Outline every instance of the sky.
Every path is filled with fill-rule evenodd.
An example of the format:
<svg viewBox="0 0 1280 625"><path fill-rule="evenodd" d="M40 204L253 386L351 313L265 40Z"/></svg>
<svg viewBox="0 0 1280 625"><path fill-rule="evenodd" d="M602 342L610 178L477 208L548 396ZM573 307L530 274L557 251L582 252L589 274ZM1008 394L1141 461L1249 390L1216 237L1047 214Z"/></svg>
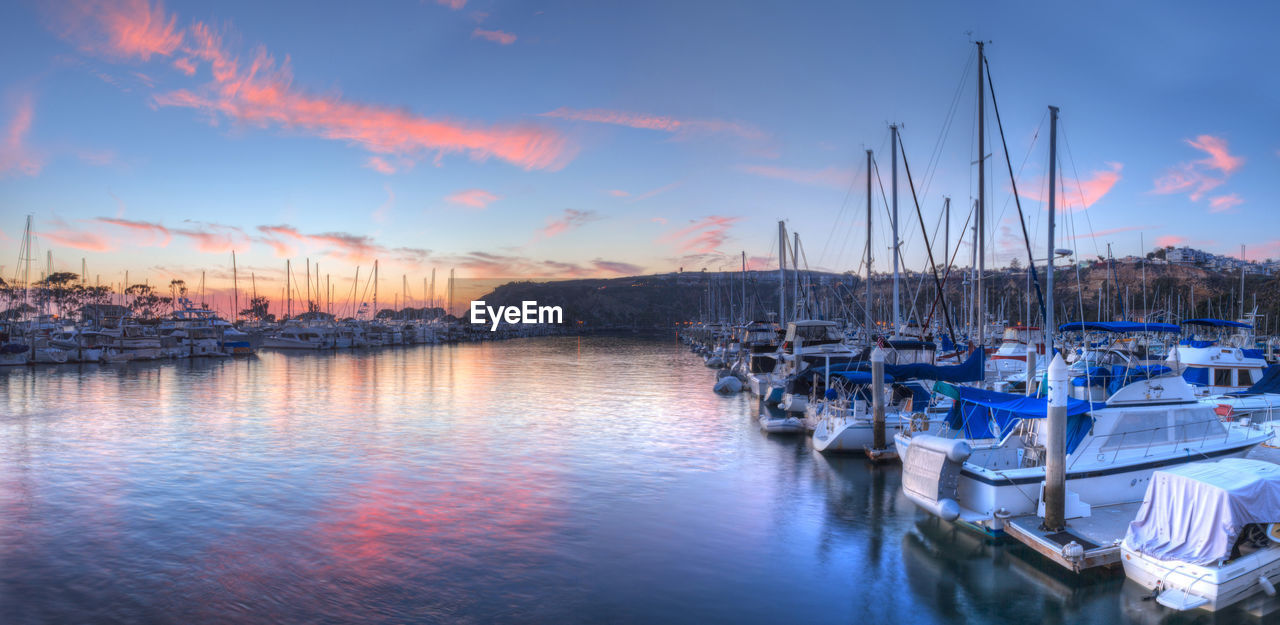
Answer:
<svg viewBox="0 0 1280 625"><path fill-rule="evenodd" d="M1187 2L1070 4L909 2L753 3L727 2L498 2L479 0L339 2L153 2L146 0L70 0L58 3L4 2L0 17L0 275L15 276L25 218L32 215L38 269L86 271L89 282L166 284L176 277L226 295L234 250L240 279L250 274L264 293L280 293L287 259L301 282L308 262L333 280L338 299L378 261L383 302L407 283L416 302L432 269L464 279L608 277L679 270L736 270L745 252L753 269L777 266L777 220L800 236L802 265L836 271L865 271L866 149L875 151L872 260L877 271L889 268L892 161L889 124L898 123L924 228L901 160L898 164L899 227L904 268L927 269L924 234L968 265L970 235L961 236L978 192L976 39L984 41L1019 198L1035 250L1047 250L1048 105L1059 106L1059 246L1075 250L1078 258L1134 254L1162 245L1189 245L1224 254L1280 258L1280 222L1270 200L1280 158L1280 81L1274 80L1276 5L1263 3L1226 6ZM1003 265L1025 250L1006 158L988 96L986 215L989 263ZM942 225L944 198L951 198L950 237Z"/></svg>

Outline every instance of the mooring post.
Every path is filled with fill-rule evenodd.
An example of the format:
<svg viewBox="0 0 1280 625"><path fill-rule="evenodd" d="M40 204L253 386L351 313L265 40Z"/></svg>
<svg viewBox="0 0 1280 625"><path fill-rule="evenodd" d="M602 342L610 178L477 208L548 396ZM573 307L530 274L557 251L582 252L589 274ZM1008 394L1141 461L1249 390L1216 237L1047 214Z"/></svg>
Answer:
<svg viewBox="0 0 1280 625"><path fill-rule="evenodd" d="M1065 486L1067 398L1068 370L1060 355L1055 355L1048 368L1048 409L1046 451L1046 477L1044 489L1044 529L1051 531L1059 531L1065 528Z"/></svg>
<svg viewBox="0 0 1280 625"><path fill-rule="evenodd" d="M872 372L873 427L873 451L886 450L884 390L884 380L885 376L884 367L885 355L884 350L877 346L871 354Z"/></svg>

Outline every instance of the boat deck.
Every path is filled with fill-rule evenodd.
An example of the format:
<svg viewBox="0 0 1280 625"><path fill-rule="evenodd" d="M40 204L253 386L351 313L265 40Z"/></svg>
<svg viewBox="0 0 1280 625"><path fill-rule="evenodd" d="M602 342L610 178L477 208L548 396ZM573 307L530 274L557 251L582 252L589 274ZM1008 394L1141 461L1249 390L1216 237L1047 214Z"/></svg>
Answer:
<svg viewBox="0 0 1280 625"><path fill-rule="evenodd" d="M1069 519L1063 532L1051 532L1040 529L1042 518L1034 514L1015 517L1006 520L1005 532L1009 537L1025 544L1052 561L1074 572L1081 572L1087 569L1114 566L1120 562L1120 544L1130 523L1135 517L1141 502L1093 506L1090 517ZM1076 561L1063 556L1063 547L1074 540L1084 548L1084 556Z"/></svg>

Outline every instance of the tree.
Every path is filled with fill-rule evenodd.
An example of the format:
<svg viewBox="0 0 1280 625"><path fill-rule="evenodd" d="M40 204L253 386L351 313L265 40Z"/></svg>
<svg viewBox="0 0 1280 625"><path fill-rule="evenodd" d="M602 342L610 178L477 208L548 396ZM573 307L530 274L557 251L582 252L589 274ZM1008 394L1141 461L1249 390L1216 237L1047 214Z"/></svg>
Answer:
<svg viewBox="0 0 1280 625"><path fill-rule="evenodd" d="M256 321L265 321L269 315L268 312L270 302L269 299L263 296L252 297L248 307L240 312L240 316L247 317Z"/></svg>
<svg viewBox="0 0 1280 625"><path fill-rule="evenodd" d="M172 303L172 299L168 297L162 297L156 294L150 286L145 284L137 284L127 287L125 295L133 298L128 306L135 315L141 318L155 318L161 309L165 306Z"/></svg>

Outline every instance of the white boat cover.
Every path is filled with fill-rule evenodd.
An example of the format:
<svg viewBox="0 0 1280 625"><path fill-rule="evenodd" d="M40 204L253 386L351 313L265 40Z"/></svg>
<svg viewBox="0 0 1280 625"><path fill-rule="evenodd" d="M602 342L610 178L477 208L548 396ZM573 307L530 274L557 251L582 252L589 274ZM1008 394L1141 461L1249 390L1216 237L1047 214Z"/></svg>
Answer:
<svg viewBox="0 0 1280 625"><path fill-rule="evenodd" d="M1192 463L1154 472L1142 505L1127 531L1124 540L1125 547L1161 560L1174 560L1205 566L1213 565L1230 557L1235 542L1246 524L1280 522L1280 465L1265 461L1233 458L1212 462Z"/></svg>

